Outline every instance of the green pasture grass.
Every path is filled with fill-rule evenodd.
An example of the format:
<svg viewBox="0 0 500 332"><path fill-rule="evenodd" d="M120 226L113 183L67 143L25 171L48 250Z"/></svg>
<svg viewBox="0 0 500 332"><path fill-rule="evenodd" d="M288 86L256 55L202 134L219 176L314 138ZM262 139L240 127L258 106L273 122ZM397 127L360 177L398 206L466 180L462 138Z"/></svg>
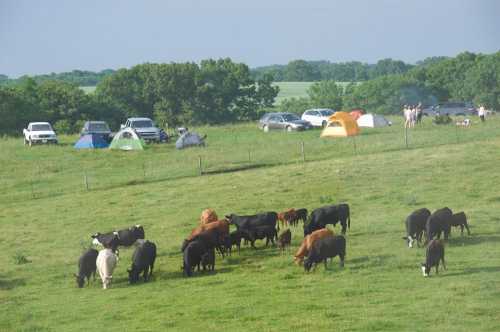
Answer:
<svg viewBox="0 0 500 332"><path fill-rule="evenodd" d="M500 260L500 196L496 185L499 181L500 121L492 118L483 125L475 122L469 130L435 126L428 120L408 133L409 149L405 147L401 119L393 118L394 126L366 131L354 139L319 140L319 130L295 133L275 132L264 134L253 124L196 128L207 135L208 148L176 151L171 144L149 146L143 152L95 151L75 151L71 145L77 137L62 137L60 146L25 147L19 139L0 139L0 222L2 233L0 240L0 331L85 331L105 328L111 331L189 331L202 329L212 331L282 331L291 329L309 331L498 331L500 326ZM292 248L285 254L258 241L256 250L243 247L242 252L223 259L217 257L215 273L197 273L190 279L182 277L180 243L197 223L202 209L212 206L220 216L231 213L252 214L261 211L280 211L290 207L314 209L320 205L347 201L351 207L351 228L347 234L347 255L345 267L339 269L337 257L326 271L322 264L309 274L292 263L292 256L302 238L302 227L293 228ZM127 274L133 249L122 249L111 289L103 291L99 280L79 290L72 276L77 270L78 257L90 244L90 233L144 224L147 238L158 244L158 254L153 280L146 284L128 285ZM434 210L444 206L467 213L473 235L461 237L455 229L446 247L447 270L423 279L419 266L426 256L423 248L405 248L403 220L410 212L422 206ZM205 175L198 176L198 156L202 158ZM302 162L301 141L305 145L306 163ZM91 187L86 191L83 183L85 173Z"/></svg>
<svg viewBox="0 0 500 332"><path fill-rule="evenodd" d="M275 100L275 105L279 105L283 100L293 98L297 98L308 97L307 91L312 84L317 82L276 82L272 85L279 86L280 90ZM350 82L336 82L344 87Z"/></svg>

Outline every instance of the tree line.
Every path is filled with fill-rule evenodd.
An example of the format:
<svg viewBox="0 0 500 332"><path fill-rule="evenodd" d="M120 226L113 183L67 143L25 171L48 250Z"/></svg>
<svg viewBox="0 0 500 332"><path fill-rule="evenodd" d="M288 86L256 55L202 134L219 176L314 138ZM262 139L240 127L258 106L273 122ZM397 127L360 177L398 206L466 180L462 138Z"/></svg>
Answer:
<svg viewBox="0 0 500 332"><path fill-rule="evenodd" d="M20 84L27 79L33 79L35 82L40 83L47 81L53 81L53 80L76 84L76 85L81 86L96 86L100 81L109 76L113 74L116 71L111 69L106 69L98 72L77 70L69 72L57 73L53 73L41 75L36 75L31 77L26 75L20 77L16 79L10 78L6 75L0 74L0 86L14 86Z"/></svg>
<svg viewBox="0 0 500 332"><path fill-rule="evenodd" d="M139 116L154 118L160 125L201 124L214 124L257 119L266 108L272 107L279 88L272 86L272 76L266 75L257 80L252 79L247 65L226 59L213 60L209 59L199 63L141 64L128 69L121 69L103 78L98 84L94 93L86 94L77 84L56 80L50 80L38 82L33 78L26 77L14 86L0 86L0 134L17 134L29 121L50 121L59 133L77 133L85 120L106 120L115 130L126 117Z"/></svg>
<svg viewBox="0 0 500 332"><path fill-rule="evenodd" d="M279 105L280 110L300 113L307 108L316 107L322 107L348 111L354 108L362 108L370 112L385 114L398 114L401 110L403 105L410 104L414 105L420 102L425 106L448 101L470 101L476 105L483 104L487 109L500 110L500 51L489 55L464 52L452 58L435 57L427 59L403 73L384 75L362 82L353 82L343 86L332 80L328 80L314 83L309 89L307 98L292 98L284 101Z"/></svg>

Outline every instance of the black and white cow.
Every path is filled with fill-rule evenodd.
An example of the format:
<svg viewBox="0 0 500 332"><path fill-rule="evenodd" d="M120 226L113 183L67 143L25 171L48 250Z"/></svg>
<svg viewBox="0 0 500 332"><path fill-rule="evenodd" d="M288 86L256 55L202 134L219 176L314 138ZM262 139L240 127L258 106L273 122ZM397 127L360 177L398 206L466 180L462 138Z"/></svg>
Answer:
<svg viewBox="0 0 500 332"><path fill-rule="evenodd" d="M132 263L131 268L126 271L129 273L129 282L132 284L136 283L139 279L140 274L143 273L144 282L148 281L152 274L156 257L157 251L156 245L152 242L148 241L144 241L137 246L132 257Z"/></svg>
<svg viewBox="0 0 500 332"><path fill-rule="evenodd" d="M133 245L137 240L141 240L145 239L145 234L143 226L139 225L135 225L126 229L105 233L97 233L91 236L94 245L100 245L106 248L112 249L115 252L118 246L123 246L127 247Z"/></svg>
<svg viewBox="0 0 500 332"><path fill-rule="evenodd" d="M409 215L406 219L405 223L406 227L406 237L403 237L407 242L408 247L411 248L413 247L413 242L417 239L417 244L421 243L422 236L425 230L427 220L432 213L426 208L422 208L417 210L416 210Z"/></svg>
<svg viewBox="0 0 500 332"><path fill-rule="evenodd" d="M425 263L421 263L421 267L424 278L430 275L430 271L432 267L436 267L436 274L438 274L438 270L440 261L442 261L443 267L446 271L445 261L444 257L445 253L443 242L435 239L430 241L427 247L426 252L426 259Z"/></svg>
<svg viewBox="0 0 500 332"><path fill-rule="evenodd" d="M350 209L348 204L340 204L334 205L325 206L315 209L310 215L308 223L304 225L304 236L310 234L314 231L323 228L325 228L327 224L335 225L340 222L342 229L342 234L346 233L347 228L350 228Z"/></svg>
<svg viewBox="0 0 500 332"><path fill-rule="evenodd" d="M314 243L312 248L308 256L304 261L304 267L305 271L309 271L313 265L313 264L317 264L323 261L326 269L327 267L327 259L332 258L336 256L340 256L340 266L343 267L346 254L346 241L343 235L339 235L337 236L320 238Z"/></svg>
<svg viewBox="0 0 500 332"><path fill-rule="evenodd" d="M460 213L453 214L451 220L451 226L458 227L462 228L461 229L461 235L463 236L464 227L466 228L468 235L471 235L468 225L467 219L465 213L463 212L458 212Z"/></svg>
<svg viewBox="0 0 500 332"><path fill-rule="evenodd" d="M98 251L94 249L89 249L80 256L78 264L79 270L78 274L75 274L76 281L79 288L83 287L85 282L85 278L87 278L87 285L90 281L90 277L92 274L95 281L96 265L96 260L98 255Z"/></svg>
<svg viewBox="0 0 500 332"><path fill-rule="evenodd" d="M444 239L447 241L451 230L451 221L453 213L448 207L444 207L444 208L436 210L435 212L431 214L427 220L426 225L426 230L427 242L430 242L436 235L439 240L442 232L444 235Z"/></svg>

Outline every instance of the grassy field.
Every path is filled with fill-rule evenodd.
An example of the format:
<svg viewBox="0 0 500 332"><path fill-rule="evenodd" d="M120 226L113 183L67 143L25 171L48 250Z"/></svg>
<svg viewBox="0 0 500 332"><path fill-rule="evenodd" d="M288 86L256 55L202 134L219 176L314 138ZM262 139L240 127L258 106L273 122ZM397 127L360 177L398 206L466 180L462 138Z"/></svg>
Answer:
<svg viewBox="0 0 500 332"><path fill-rule="evenodd" d="M400 119L394 118L395 126L365 131L355 139L320 140L318 130L300 133L261 133L254 124L196 128L208 136L208 148L177 151L171 145L154 145L139 153L125 153L110 151L75 151L70 144L76 137L63 137L61 146L23 147L21 139L0 140L0 222L2 231L0 265L0 331L87 331L105 328L112 331L269 330L410 331L498 331L500 326L500 195L495 184L499 182L500 120L491 118L484 126L476 122L469 130L433 126L428 118L423 126L409 131L409 149L405 147ZM313 208L335 202L349 202L353 219L347 235L347 256L345 268L338 268L338 258L327 271L321 266L309 274L292 263L292 254L301 241L302 228L293 229L293 249L284 256L276 248L243 249L241 253L225 259L217 258L215 274L201 273L190 279L182 277L180 243L196 224L202 209L212 206L221 216L228 213L248 214L270 210L279 211L291 207ZM144 224L147 238L158 244L159 252L152 283L128 286L127 273L133 249L124 249L114 274L112 290L103 291L98 280L87 288L78 289L72 277L81 251L90 245L90 234L138 224ZM472 236L461 237L455 229L446 248L447 271L424 279L418 266L425 256L424 248L405 248L403 219L413 210L425 206L432 210L446 206L455 211L465 210L470 221ZM198 176L198 157L202 158L205 175ZM306 162L302 162L301 141L305 146ZM91 190L86 190L83 181L85 174Z"/></svg>

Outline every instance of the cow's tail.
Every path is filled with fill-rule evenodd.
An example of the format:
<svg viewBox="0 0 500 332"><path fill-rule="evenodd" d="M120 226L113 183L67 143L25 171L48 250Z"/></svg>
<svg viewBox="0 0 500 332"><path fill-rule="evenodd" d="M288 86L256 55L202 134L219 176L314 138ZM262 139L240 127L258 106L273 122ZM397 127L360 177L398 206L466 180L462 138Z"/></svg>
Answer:
<svg viewBox="0 0 500 332"><path fill-rule="evenodd" d="M350 213L349 211L347 216L348 220L348 229L350 229Z"/></svg>

